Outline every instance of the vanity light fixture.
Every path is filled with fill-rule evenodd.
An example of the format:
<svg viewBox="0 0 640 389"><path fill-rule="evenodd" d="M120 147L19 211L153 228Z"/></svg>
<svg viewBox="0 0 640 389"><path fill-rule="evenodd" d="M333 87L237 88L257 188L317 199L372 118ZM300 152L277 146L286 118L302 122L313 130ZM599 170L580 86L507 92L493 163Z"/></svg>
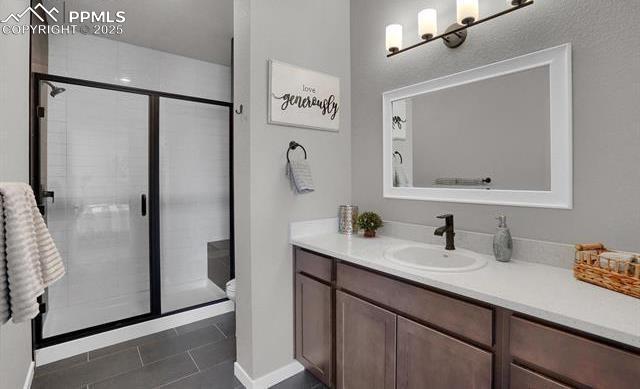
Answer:
<svg viewBox="0 0 640 389"><path fill-rule="evenodd" d="M460 25L468 25L479 19L479 7L478 0L457 0L457 20Z"/></svg>
<svg viewBox="0 0 640 389"><path fill-rule="evenodd" d="M504 15L533 4L535 0L506 0L509 7L501 12L482 18L479 17L479 0L457 0L457 22L451 25L440 35L437 34L437 11L434 9L424 9L418 13L418 27L419 35L422 41L402 49L402 25L396 24L391 24L386 27L386 48L388 52L387 57L393 56L442 38L444 44L450 48L455 48L460 46L466 40L467 34L467 29L471 27Z"/></svg>
<svg viewBox="0 0 640 389"><path fill-rule="evenodd" d="M402 25L398 24L391 24L386 27L386 49L392 53L399 52L402 48Z"/></svg>
<svg viewBox="0 0 640 389"><path fill-rule="evenodd" d="M437 33L437 11L434 9L424 9L418 13L418 22L419 36L423 39L427 40L433 38Z"/></svg>

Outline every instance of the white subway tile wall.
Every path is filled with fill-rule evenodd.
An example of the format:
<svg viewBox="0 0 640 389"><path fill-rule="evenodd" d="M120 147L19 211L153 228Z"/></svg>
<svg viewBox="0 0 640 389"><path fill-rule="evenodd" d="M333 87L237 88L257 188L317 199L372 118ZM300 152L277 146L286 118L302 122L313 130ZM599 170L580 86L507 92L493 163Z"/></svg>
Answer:
<svg viewBox="0 0 640 389"><path fill-rule="evenodd" d="M69 36L49 35L49 73L58 75L160 91L231 102L231 70L229 66L215 64L99 37L78 34Z"/></svg>
<svg viewBox="0 0 640 389"><path fill-rule="evenodd" d="M57 83L68 91L47 100L47 189L55 191L56 200L48 205L48 223L68 270L67 276L49 290L49 306L42 335L46 337L149 312L148 218L140 215L140 195L148 192L148 98L144 96ZM228 114L226 109L194 103L162 99L161 116L161 195L163 296L170 303L162 308L178 308L224 296L223 292L207 279L207 242L229 239ZM205 62L98 37L80 35L70 36L51 35L49 42L49 73L58 75L225 101L230 101L231 72L229 67Z"/></svg>

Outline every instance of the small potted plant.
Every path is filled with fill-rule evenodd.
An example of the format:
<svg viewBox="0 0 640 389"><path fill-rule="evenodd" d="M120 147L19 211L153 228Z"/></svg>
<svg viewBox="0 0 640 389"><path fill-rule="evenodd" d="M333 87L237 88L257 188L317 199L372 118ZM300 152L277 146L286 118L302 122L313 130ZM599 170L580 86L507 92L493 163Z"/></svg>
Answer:
<svg viewBox="0 0 640 389"><path fill-rule="evenodd" d="M358 216L357 223L358 227L364 230L364 236L368 238L376 237L376 230L383 226L382 218L377 214L373 212L365 212Z"/></svg>

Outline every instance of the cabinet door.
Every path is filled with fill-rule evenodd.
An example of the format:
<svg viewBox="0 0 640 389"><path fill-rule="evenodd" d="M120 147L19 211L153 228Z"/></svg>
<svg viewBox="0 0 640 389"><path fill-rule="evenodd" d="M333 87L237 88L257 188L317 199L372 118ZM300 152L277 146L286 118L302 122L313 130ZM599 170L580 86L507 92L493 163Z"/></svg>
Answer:
<svg viewBox="0 0 640 389"><path fill-rule="evenodd" d="M492 382L492 355L488 352L401 317L398 317L397 350L397 381L398 389L409 389L491 388Z"/></svg>
<svg viewBox="0 0 640 389"><path fill-rule="evenodd" d="M326 385L331 386L333 375L333 357L332 310L331 287L315 280L298 273L296 277L295 309L296 339L295 345L296 359L301 363L313 374Z"/></svg>
<svg viewBox="0 0 640 389"><path fill-rule="evenodd" d="M376 306L342 292L338 291L336 295L337 367L337 389L395 389L396 345L396 315Z"/></svg>

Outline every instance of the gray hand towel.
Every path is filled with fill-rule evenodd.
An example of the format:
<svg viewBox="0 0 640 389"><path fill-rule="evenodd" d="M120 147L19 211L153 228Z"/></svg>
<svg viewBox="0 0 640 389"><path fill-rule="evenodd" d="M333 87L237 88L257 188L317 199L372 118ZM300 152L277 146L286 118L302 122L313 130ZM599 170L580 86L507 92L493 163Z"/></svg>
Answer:
<svg viewBox="0 0 640 389"><path fill-rule="evenodd" d="M290 179L292 185L298 193L308 193L314 191L314 186L311 172L310 167L306 160L296 160L288 162L287 167L287 173Z"/></svg>
<svg viewBox="0 0 640 389"><path fill-rule="evenodd" d="M406 187L410 186L409 179L407 174L403 166L398 164L394 164L393 169L393 176L394 186L397 187Z"/></svg>

